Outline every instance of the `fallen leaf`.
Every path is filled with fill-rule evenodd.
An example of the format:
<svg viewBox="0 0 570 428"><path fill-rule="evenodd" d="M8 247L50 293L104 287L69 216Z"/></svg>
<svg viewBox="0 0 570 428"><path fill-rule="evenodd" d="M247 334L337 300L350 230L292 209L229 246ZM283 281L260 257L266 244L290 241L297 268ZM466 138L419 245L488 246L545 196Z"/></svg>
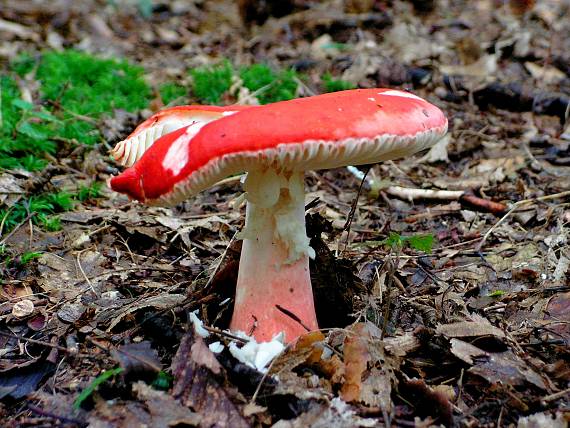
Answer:
<svg viewBox="0 0 570 428"><path fill-rule="evenodd" d="M412 379L401 383L399 389L399 393L409 402L413 404L415 410L415 414L422 416L438 417L438 422L446 426L451 426L453 418L453 407L446 394L434 389L430 386L426 384L424 380L420 379Z"/></svg>
<svg viewBox="0 0 570 428"><path fill-rule="evenodd" d="M493 336L499 338L504 338L505 336L504 332L500 329L492 325L489 321L482 317L474 317L474 321L464 321L455 323L438 325L436 329L436 333L450 338L465 337Z"/></svg>
<svg viewBox="0 0 570 428"><path fill-rule="evenodd" d="M65 322L69 323L73 323L79 320L85 312L87 308L81 303L66 303L57 311L57 315L59 319Z"/></svg>
<svg viewBox="0 0 570 428"><path fill-rule="evenodd" d="M336 428L353 428L376 427L382 426L377 419L371 418L365 418L358 416L356 408L338 398L332 400L324 404L318 403L313 404L309 409L298 417L291 420L280 420L271 427L274 428L304 428L308 427L321 428L333 427Z"/></svg>
<svg viewBox="0 0 570 428"><path fill-rule="evenodd" d="M392 404L391 399L392 386L396 381L393 371L393 363L384 353L384 347L379 329L370 323L356 323L346 337L343 346L344 363L344 381L340 393L341 398L348 402L362 402L369 406L379 407L384 411L390 412Z"/></svg>
<svg viewBox="0 0 570 428"><path fill-rule="evenodd" d="M110 331L127 315L143 308L152 307L158 309L168 309L173 308L181 304L187 298L183 295L179 294L164 294L144 298L131 303L121 309L119 314L114 317L106 331Z"/></svg>
<svg viewBox="0 0 570 428"><path fill-rule="evenodd" d="M123 369L125 374L133 372L142 373L150 371L158 372L161 368L161 366L157 351L151 348L151 343L147 341L142 342L127 344L111 350L111 355L120 365Z"/></svg>
<svg viewBox="0 0 570 428"><path fill-rule="evenodd" d="M55 369L55 365L46 361L34 361L26 366L14 367L6 371L0 372L0 399L9 396L15 399L20 399L35 391L38 385L44 377L52 373Z"/></svg>
<svg viewBox="0 0 570 428"><path fill-rule="evenodd" d="M192 407L202 418L201 426L207 427L214 426L222 428L245 428L251 426L240 413L237 407L231 400L224 387L218 380L222 374L220 368L217 376L208 366L212 366L212 359L216 357L208 348L201 337L190 330L183 338L171 366L175 382L172 389L172 395L186 406ZM199 360L195 359L192 349L199 349L198 356ZM198 341L203 343L194 346ZM208 352L212 356L205 356Z"/></svg>
<svg viewBox="0 0 570 428"><path fill-rule="evenodd" d="M548 323L548 335L554 338L563 339L567 345L570 344L570 292L560 293L550 298L544 312L545 313L544 318Z"/></svg>
<svg viewBox="0 0 570 428"><path fill-rule="evenodd" d="M139 381L132 385L132 389L138 399L143 400L152 418L152 422L147 426L158 427L192 426L196 426L202 424L202 418L197 414L193 412L166 393L155 389L143 382Z"/></svg>
<svg viewBox="0 0 570 428"><path fill-rule="evenodd" d="M523 361L510 351L506 351L501 353L490 353L487 359L481 362L477 362L475 366L468 369L468 372L480 376L492 384L500 383L504 385L515 386L521 386L530 383L543 390L547 389L545 384L540 375L534 371Z"/></svg>
<svg viewBox="0 0 570 428"><path fill-rule="evenodd" d="M34 310L34 304L30 299L25 299L19 301L15 303L12 309L12 315L18 318L22 318L28 316L32 314Z"/></svg>
<svg viewBox="0 0 570 428"><path fill-rule="evenodd" d="M450 340L451 344L451 353L460 359L469 364L474 364L474 358L481 357L485 357L489 355L488 353L481 349L467 342L454 338Z"/></svg>

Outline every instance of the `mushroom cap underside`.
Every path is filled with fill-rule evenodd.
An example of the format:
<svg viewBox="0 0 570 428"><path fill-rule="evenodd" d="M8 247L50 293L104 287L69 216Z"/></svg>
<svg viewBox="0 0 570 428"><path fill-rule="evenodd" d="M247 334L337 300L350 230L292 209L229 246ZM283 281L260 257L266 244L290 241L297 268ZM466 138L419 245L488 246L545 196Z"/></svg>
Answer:
<svg viewBox="0 0 570 428"><path fill-rule="evenodd" d="M142 202L157 205L173 205L230 175L254 169L273 168L284 171L291 170L322 169L370 163L406 156L431 146L447 132L447 120L439 108L410 93L387 89L365 89L340 92L282 102L240 111L213 121L198 128L192 124L159 138L133 166L110 180L112 188Z"/></svg>

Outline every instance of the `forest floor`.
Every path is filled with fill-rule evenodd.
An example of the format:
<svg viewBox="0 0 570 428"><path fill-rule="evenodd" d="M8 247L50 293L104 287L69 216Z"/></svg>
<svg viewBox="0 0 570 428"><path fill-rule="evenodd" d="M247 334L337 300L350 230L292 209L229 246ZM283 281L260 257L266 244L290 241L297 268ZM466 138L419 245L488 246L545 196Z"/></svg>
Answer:
<svg viewBox="0 0 570 428"><path fill-rule="evenodd" d="M570 418L570 6L568 1L375 1L129 1L3 0L0 17L0 419L6 427L262 426L289 427L455 426L468 427L566 427ZM352 87L389 87L409 90L442 108L449 120L449 134L427 154L372 166L364 182L345 168L307 173L308 233L318 256L310 263L320 331L311 333L276 357L265 374L237 360L227 349L233 337L226 332L232 311L240 245L233 237L243 226L245 209L238 199L242 191L239 179L223 182L174 208L147 207L112 192L104 182L122 169L109 158L109 150L154 111L169 105L196 103L252 104ZM209 330L208 338L195 334L190 315L193 311ZM215 355L207 345L217 341L225 348Z"/></svg>

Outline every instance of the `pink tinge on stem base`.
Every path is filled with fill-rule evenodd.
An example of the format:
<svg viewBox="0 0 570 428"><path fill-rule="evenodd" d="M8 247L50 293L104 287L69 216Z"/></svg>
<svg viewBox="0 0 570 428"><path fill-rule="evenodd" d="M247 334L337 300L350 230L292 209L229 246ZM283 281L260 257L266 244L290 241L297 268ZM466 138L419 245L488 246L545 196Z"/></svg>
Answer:
<svg viewBox="0 0 570 428"><path fill-rule="evenodd" d="M292 341L309 330L316 330L318 326L315 314L314 303L310 277L308 257L305 256L291 264L277 266L277 260L283 260L287 258L286 251L278 245L274 244L269 248L262 249L249 239L245 239L243 245L236 292L234 311L230 327L232 331L242 331L248 334L253 334L258 342L269 341L279 332L284 332L286 342ZM291 313L301 320L302 325L284 311L279 310L278 306Z"/></svg>
<svg viewBox="0 0 570 428"><path fill-rule="evenodd" d="M256 194L259 185L250 186L246 183L248 199L245 224L233 316L230 327L234 331L242 331L255 337L258 342L269 341L278 333L284 332L286 342L294 341L301 335L318 328L315 311L309 268L309 257L310 249L306 236L304 218L303 173L296 173L289 179L297 185L286 189L277 187L273 189L279 196L273 204L267 202L271 193L263 193L264 198ZM283 236L283 231L292 228L297 230L298 241ZM267 184L270 180L267 175L259 179ZM249 173L248 180L252 179L254 174Z"/></svg>

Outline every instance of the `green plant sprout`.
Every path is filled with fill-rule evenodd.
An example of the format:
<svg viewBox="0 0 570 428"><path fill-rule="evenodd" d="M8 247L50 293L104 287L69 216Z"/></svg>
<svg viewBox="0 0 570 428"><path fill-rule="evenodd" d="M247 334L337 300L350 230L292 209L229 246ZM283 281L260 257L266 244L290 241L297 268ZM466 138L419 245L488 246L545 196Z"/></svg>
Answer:
<svg viewBox="0 0 570 428"><path fill-rule="evenodd" d="M84 401L90 397L100 385L117 375L125 370L121 367L117 367L117 368L106 370L94 379L78 396L75 400L73 404L74 409L79 409Z"/></svg>
<svg viewBox="0 0 570 428"><path fill-rule="evenodd" d="M31 261L35 259L40 257L42 254L41 252L37 252L29 251L31 252L26 252L21 255L20 258L20 263L21 265L25 265Z"/></svg>
<svg viewBox="0 0 570 428"><path fill-rule="evenodd" d="M408 246L413 249L429 254L432 252L435 238L432 234L422 234L407 236L403 236L395 232L390 232L389 236L385 239L381 241L366 241L356 245L373 247L376 246L384 245L390 248L397 249L402 249Z"/></svg>
<svg viewBox="0 0 570 428"><path fill-rule="evenodd" d="M0 209L0 221L4 226L4 231L9 231L26 219L29 214L33 214L32 220L35 224L39 224L49 231L53 231L61 229L61 225L59 219L53 214L73 209L75 203L71 194L63 191L58 193L47 194L36 196L32 196L27 200L21 201L15 204L10 208Z"/></svg>
<svg viewBox="0 0 570 428"><path fill-rule="evenodd" d="M102 182L92 182L89 186L81 185L77 193L77 198L80 202L84 202L90 200L99 198L101 196Z"/></svg>

